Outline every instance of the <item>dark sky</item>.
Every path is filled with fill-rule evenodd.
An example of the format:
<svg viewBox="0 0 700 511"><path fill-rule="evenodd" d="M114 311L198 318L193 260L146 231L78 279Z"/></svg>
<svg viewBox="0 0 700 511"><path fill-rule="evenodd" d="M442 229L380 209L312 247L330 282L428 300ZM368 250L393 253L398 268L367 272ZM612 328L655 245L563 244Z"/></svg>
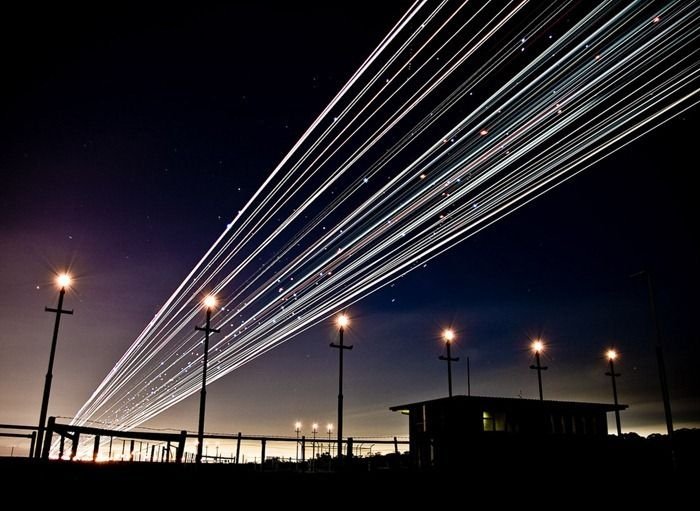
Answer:
<svg viewBox="0 0 700 511"><path fill-rule="evenodd" d="M0 283L0 422L34 424L37 420L53 319L42 307L56 304L53 271L69 266L78 279L65 304L77 311L62 324L55 369L50 415L72 416L231 218L409 4L397 1L388 6L352 2L269 7L249 2L234 6L146 7L134 4L28 7L5 13L0 24L3 76L0 115ZM541 336L547 341L545 398L608 402L611 392L602 353L612 343L621 351L619 395L631 408L622 414L624 430L661 431L663 422L645 284L627 277L645 267L654 270L676 426L700 426L697 377L698 329L692 323L698 307L698 229L693 198L697 112L693 111L667 124L420 269L353 307L349 341L356 347L346 358L346 433L356 436L406 434L406 419L387 410L390 405L446 395L446 378L438 332L450 323L459 332L454 355L471 358L473 394L536 397L536 376L530 369L529 337ZM335 333L330 323L312 329L210 386L206 429L213 431L292 434L294 420L335 422L336 352L327 348ZM196 396L152 420L153 426L196 429ZM455 384L460 393L466 390L465 364L455 366Z"/></svg>

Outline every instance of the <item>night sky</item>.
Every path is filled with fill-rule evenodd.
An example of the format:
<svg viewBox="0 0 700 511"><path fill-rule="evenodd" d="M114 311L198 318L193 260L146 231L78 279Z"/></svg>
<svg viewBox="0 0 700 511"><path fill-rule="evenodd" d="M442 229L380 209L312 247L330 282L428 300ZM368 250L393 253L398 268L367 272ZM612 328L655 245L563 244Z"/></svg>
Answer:
<svg viewBox="0 0 700 511"><path fill-rule="evenodd" d="M360 5L356 2L271 6L247 2L234 6L146 7L134 4L53 6L7 12L0 23L3 76L0 115L0 283L0 423L36 424L54 319L42 309L56 304L55 272L67 268L78 278L65 303L76 314L62 319L49 415L71 417L266 176L410 3ZM664 429L645 282L628 276L646 267L654 273L676 427L699 427L697 356L698 222L692 187L698 124L696 109L674 120L404 278L352 307L345 372L346 435L390 436L407 433L407 419L388 410L389 406L447 395L440 329L450 325L457 331L455 389L466 393L465 355L471 358L472 394L536 398L537 380L530 366L529 338L542 337L547 344L544 398L609 402L612 396L603 353L612 344L620 351L619 399L631 407L622 414L623 430L646 434ZM208 387L207 431L293 435L293 422L335 422L337 351L327 347L337 334L331 322L308 331ZM151 421L148 426L196 430L198 399L194 396ZM6 454L11 440L0 440L0 454Z"/></svg>

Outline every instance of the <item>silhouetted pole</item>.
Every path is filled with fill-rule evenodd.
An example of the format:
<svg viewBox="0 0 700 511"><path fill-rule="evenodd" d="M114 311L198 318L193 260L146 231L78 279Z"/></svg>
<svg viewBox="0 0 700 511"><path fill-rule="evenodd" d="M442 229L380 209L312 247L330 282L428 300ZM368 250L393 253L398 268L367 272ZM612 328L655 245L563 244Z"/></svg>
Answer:
<svg viewBox="0 0 700 511"><path fill-rule="evenodd" d="M299 437L302 425L301 422L296 422L295 424L296 440L296 462L298 465L299 459Z"/></svg>
<svg viewBox="0 0 700 511"><path fill-rule="evenodd" d="M332 433L333 429L333 424L328 423L327 427L328 439L328 448L329 458L332 457L331 442Z"/></svg>
<svg viewBox="0 0 700 511"><path fill-rule="evenodd" d="M315 464L316 451L315 453L316 445L316 437L318 430L318 424L314 423L312 426L313 439L312 442L312 460Z"/></svg>
<svg viewBox="0 0 700 511"><path fill-rule="evenodd" d="M615 416L616 420L617 432L618 436L622 436L621 427L620 412L618 408L618 399L616 385L616 377L621 376L621 374L615 372L614 365L614 361L618 356L615 350L609 349L606 355L609 361L610 371L605 373L606 375L611 377L612 383L614 401L615 409Z"/></svg>
<svg viewBox="0 0 700 511"><path fill-rule="evenodd" d="M646 275L647 279L648 292L650 309L655 333L655 348L663 402L668 436L670 440L673 435L673 426L671 406L666 372L662 348L660 326L658 319L656 307L654 290L651 273L648 271L644 270L631 276L634 277Z"/></svg>
<svg viewBox="0 0 700 511"><path fill-rule="evenodd" d="M214 296L210 295L205 298L204 303L206 310L206 322L205 327L195 327L195 331L204 331L205 335L203 361L202 386L200 393L200 403L198 429L198 442L196 460L196 464L201 464L203 446L206 398L206 387L207 375L208 355L209 339L210 333L219 333L220 329L215 329L210 327L212 309L216 304L216 300Z"/></svg>
<svg viewBox="0 0 700 511"><path fill-rule="evenodd" d="M468 396L471 396L470 376L470 360L469 356L466 357L467 373L467 384Z"/></svg>
<svg viewBox="0 0 700 511"><path fill-rule="evenodd" d="M353 346L347 346L343 344L344 329L349 323L349 319L344 313L337 317L337 323L339 327L339 344L330 343L330 347L339 349L339 382L338 403L337 424L338 422L337 437L337 452L339 466L342 462L342 445L343 413L343 354L345 350L351 350Z"/></svg>
<svg viewBox="0 0 700 511"><path fill-rule="evenodd" d="M447 362L448 376L448 394L451 399L452 396L452 379L451 364L454 360L454 362L459 361L459 357L451 358L451 343L455 337L454 332L450 329L446 329L443 333L443 340L445 341L446 349L446 356L439 356L439 360L445 361Z"/></svg>
<svg viewBox="0 0 700 511"><path fill-rule="evenodd" d="M30 443L29 456L27 457L31 458L34 456L36 440L36 436L37 432L36 431L32 431L31 436L31 441Z"/></svg>
<svg viewBox="0 0 700 511"><path fill-rule="evenodd" d="M66 287L70 285L71 279L69 275L62 274L57 277L56 281L60 289L57 308L44 307L46 312L52 312L56 314L49 360L48 369L45 379L39 422L37 440L35 449L35 457L40 459L42 451L42 444L44 440L44 434L52 381L52 374L58 335L61 315L66 314L72 315L74 310L65 310L62 308Z"/></svg>
<svg viewBox="0 0 700 511"><path fill-rule="evenodd" d="M539 398L541 402L543 399L543 389L542 384L541 371L549 369L545 366L542 366L540 362L540 352L543 351L544 347L543 343L539 340L532 343L532 348L534 352L536 364L530 366L530 369L537 370L538 380L539 394Z"/></svg>

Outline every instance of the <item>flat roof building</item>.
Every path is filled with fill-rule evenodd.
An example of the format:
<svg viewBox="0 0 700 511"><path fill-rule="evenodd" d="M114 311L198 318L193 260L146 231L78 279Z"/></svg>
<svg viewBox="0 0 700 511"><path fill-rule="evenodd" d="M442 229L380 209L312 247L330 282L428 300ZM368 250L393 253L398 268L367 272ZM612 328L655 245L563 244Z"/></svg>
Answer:
<svg viewBox="0 0 700 511"><path fill-rule="evenodd" d="M529 448L536 442L542 447L557 445L589 444L593 441L603 439L607 436L607 413L615 410L615 405L610 404L471 396L455 396L391 407L391 411L399 411L408 415L409 421L410 450L413 463L417 468L447 467L457 464L466 457L485 456L499 454L511 456ZM627 405L618 405L619 410L627 409Z"/></svg>

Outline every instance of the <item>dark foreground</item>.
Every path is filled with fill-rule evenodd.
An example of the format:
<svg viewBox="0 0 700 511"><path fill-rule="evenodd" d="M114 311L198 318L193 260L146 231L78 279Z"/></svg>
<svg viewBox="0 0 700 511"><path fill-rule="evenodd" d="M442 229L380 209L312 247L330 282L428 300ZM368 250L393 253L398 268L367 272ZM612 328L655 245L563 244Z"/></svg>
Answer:
<svg viewBox="0 0 700 511"><path fill-rule="evenodd" d="M532 504L540 503L545 507L557 507L556 502L577 509L582 502L612 503L672 503L694 495L700 480L700 454L697 430L679 440L675 461L668 456L664 440L615 442L617 447L585 452L565 450L558 452L533 445L531 450L501 450L485 448L464 457L459 465L447 468L418 471L410 468L410 457L406 455L357 459L336 471L308 471L310 467L270 462L263 470L256 465L213 464L137 463L120 462L104 463L56 461L43 462L21 458L0 458L0 487L22 494L31 500L62 502L87 495L123 504L133 499L147 498L152 504L181 505L204 500L207 504L223 502L253 507L292 503L294 508L310 500L325 498L319 505L334 501L336 508L345 509L347 499L363 499L378 504L456 502L486 503L483 498L500 509L504 503Z"/></svg>

